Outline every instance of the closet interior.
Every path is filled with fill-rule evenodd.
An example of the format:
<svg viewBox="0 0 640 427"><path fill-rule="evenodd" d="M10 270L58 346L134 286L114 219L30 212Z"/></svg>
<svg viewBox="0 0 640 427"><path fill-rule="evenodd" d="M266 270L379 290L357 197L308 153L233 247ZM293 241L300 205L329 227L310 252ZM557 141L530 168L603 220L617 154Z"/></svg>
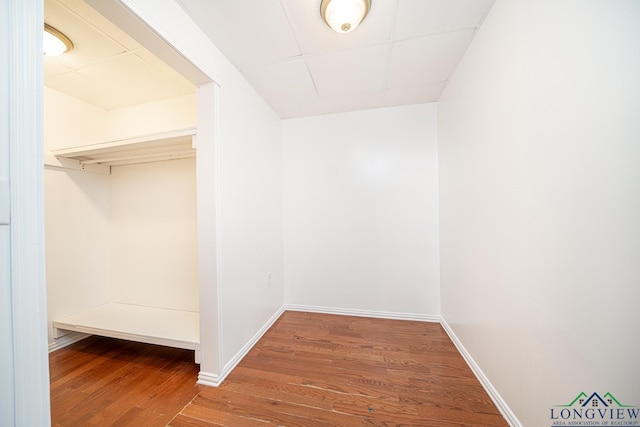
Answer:
<svg viewBox="0 0 640 427"><path fill-rule="evenodd" d="M45 22L66 34L74 43L74 49L58 57L45 57L45 221L49 346L54 349L82 337L79 333L98 335L194 350L197 364L200 351L197 258L195 87L188 81L83 2L68 0L45 0Z"/></svg>

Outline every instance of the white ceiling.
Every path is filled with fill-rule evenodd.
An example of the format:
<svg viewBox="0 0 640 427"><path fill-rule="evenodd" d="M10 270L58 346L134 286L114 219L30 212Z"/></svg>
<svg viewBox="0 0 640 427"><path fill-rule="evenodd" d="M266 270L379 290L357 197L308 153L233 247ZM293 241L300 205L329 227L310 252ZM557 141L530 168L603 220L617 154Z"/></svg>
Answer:
<svg viewBox="0 0 640 427"><path fill-rule="evenodd" d="M57 57L44 57L44 81L45 85L79 99L107 110L144 103L195 92L195 87L187 80L153 55L125 33L81 0L45 0L45 22L66 34L74 44L74 49L67 53Z"/></svg>
<svg viewBox="0 0 640 427"><path fill-rule="evenodd" d="M320 0L177 0L191 17L282 118L287 118L335 112L436 101L490 8L495 0L372 0L372 8L364 22L351 33L339 34L332 31L319 16Z"/></svg>
<svg viewBox="0 0 640 427"><path fill-rule="evenodd" d="M326 26L319 13L320 0L176 0L282 118L436 101L494 0L372 0L372 9L360 27L348 34L338 34ZM58 57L44 57L45 85L107 110L149 102L195 92L194 85L158 59L125 33L81 0L45 0L45 21L67 35L76 45L72 51Z"/></svg>

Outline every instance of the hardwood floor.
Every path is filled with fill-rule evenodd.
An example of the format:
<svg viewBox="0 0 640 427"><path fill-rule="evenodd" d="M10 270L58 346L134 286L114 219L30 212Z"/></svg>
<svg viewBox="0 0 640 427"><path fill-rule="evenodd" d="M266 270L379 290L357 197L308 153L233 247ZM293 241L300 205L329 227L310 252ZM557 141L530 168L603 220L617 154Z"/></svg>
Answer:
<svg viewBox="0 0 640 427"><path fill-rule="evenodd" d="M93 336L50 354L51 411L53 427L90 426L164 426L202 389L196 385L199 366L193 363L193 351L184 350Z"/></svg>
<svg viewBox="0 0 640 427"><path fill-rule="evenodd" d="M203 388L198 396L169 424L173 427L202 426L262 426L270 424L290 426L443 426L507 426L505 421L439 324L292 312L285 312L229 376L219 388Z"/></svg>
<svg viewBox="0 0 640 427"><path fill-rule="evenodd" d="M114 425L191 427L226 426L262 426L271 425L296 426L506 426L506 423L439 324L293 312L285 312L227 378L219 388L195 386L199 366L192 363L193 352L103 338L93 337L51 354L50 359L53 426Z"/></svg>

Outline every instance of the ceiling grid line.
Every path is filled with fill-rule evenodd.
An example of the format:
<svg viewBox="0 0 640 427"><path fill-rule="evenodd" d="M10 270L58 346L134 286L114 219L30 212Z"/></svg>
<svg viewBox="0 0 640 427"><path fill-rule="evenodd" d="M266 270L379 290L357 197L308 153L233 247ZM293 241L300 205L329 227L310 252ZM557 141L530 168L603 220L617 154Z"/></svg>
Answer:
<svg viewBox="0 0 640 427"><path fill-rule="evenodd" d="M396 1L395 6L393 12L393 17L391 26L389 32L389 40L390 42L388 47L386 67L385 68L384 85L382 91L384 97L388 89L390 72L391 72L391 63L390 59L392 54L393 45L393 41L395 36L396 20L398 12L398 1Z"/></svg>
<svg viewBox="0 0 640 427"><path fill-rule="evenodd" d="M371 10L361 24L352 32L339 34L330 29L320 15L320 0L176 0L185 11L281 118L288 118L436 101L492 6L495 0L372 0ZM117 28L108 28L108 23L82 0L45 0L45 12L78 47L58 60L45 60L45 84L106 109L188 93L192 86L174 72L132 47L126 35ZM115 77L108 74L115 74L118 80L143 81L118 94L105 91L93 82L100 77ZM88 48L86 36L98 47L96 52ZM79 81L72 81L70 70L80 75ZM100 62L101 56L112 59ZM117 56L124 50L130 54ZM146 71L153 77L144 78Z"/></svg>

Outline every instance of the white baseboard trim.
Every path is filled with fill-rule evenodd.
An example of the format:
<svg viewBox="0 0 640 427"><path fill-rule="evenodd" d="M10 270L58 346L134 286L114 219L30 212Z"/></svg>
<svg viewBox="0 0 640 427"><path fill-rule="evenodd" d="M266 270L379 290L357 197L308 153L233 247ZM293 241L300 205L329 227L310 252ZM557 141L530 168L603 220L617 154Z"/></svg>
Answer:
<svg viewBox="0 0 640 427"><path fill-rule="evenodd" d="M48 343L48 352L50 353L65 347L91 336L91 335L78 332L70 332L60 337L55 339L53 343Z"/></svg>
<svg viewBox="0 0 640 427"><path fill-rule="evenodd" d="M494 403L500 412L511 427L522 427L522 423L518 419L481 369L463 345L445 319L441 317L440 323L464 359Z"/></svg>
<svg viewBox="0 0 640 427"><path fill-rule="evenodd" d="M228 375L240 362L259 340L282 314L285 310L284 305L274 314L242 348L225 366L219 375L203 372L201 371L198 376L198 384L217 387L221 384Z"/></svg>
<svg viewBox="0 0 640 427"><path fill-rule="evenodd" d="M363 317L380 318L386 319L405 320L428 322L440 322L440 315L433 315L410 313L405 313L378 311L325 307L290 304L285 304L284 310L317 313L343 315Z"/></svg>
<svg viewBox="0 0 640 427"><path fill-rule="evenodd" d="M221 384L222 380L218 375L206 372L200 371L198 374L197 384L214 387L218 387Z"/></svg>
<svg viewBox="0 0 640 427"><path fill-rule="evenodd" d="M293 311L377 318L431 322L440 323L468 365L505 419L511 427L523 427L521 423L466 349L443 317L439 315L428 315L420 314L348 309L290 304L285 304L276 312L227 364L219 375L211 373L199 371L197 384L214 387L218 387L228 375L240 362L266 332L285 311ZM75 341L85 338L81 337Z"/></svg>

